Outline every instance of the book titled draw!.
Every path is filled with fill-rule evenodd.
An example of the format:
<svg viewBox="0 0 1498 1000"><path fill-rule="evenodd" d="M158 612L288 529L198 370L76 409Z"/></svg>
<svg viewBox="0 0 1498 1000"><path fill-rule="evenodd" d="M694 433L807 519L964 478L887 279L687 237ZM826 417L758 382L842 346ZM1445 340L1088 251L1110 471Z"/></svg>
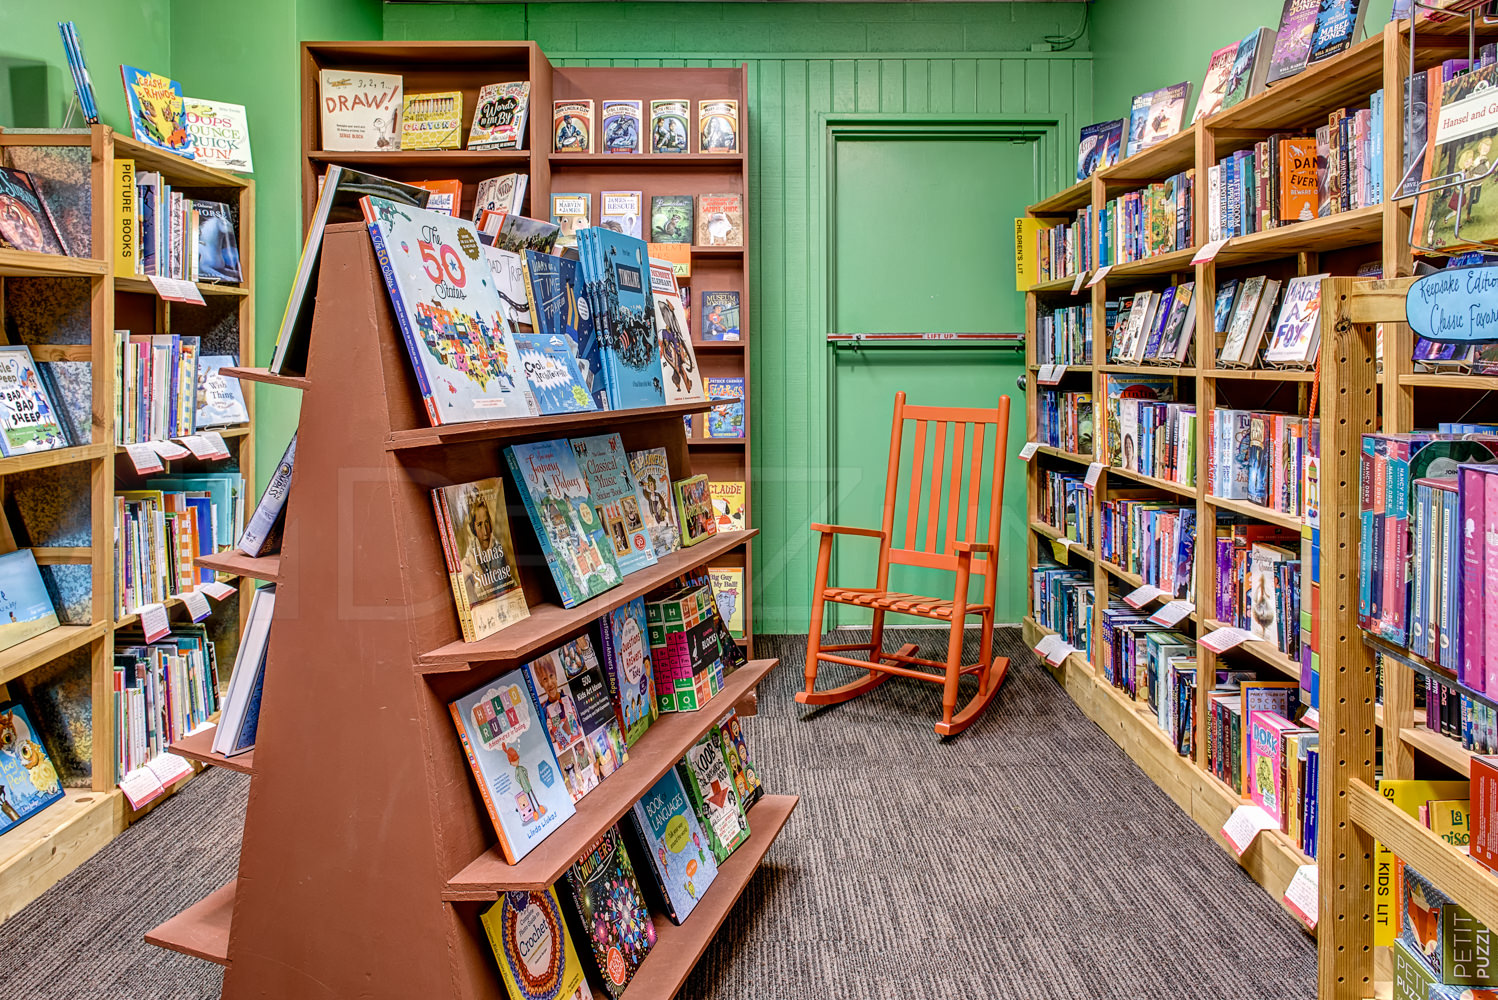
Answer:
<svg viewBox="0 0 1498 1000"><path fill-rule="evenodd" d="M618 584L622 577L613 544L600 520L570 442L564 439L508 446L504 453L547 561L564 607L570 608Z"/></svg>

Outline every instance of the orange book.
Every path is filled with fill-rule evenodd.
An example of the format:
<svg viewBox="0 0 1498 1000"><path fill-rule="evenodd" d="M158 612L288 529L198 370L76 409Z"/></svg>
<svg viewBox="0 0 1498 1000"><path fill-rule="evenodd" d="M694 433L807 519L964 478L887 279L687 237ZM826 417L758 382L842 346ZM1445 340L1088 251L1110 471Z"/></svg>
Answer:
<svg viewBox="0 0 1498 1000"><path fill-rule="evenodd" d="M679 279L691 276L691 244L659 243L648 243L648 257L672 264L674 275Z"/></svg>
<svg viewBox="0 0 1498 1000"><path fill-rule="evenodd" d="M1317 156L1316 141L1312 136L1279 140L1279 222L1308 221L1318 216Z"/></svg>
<svg viewBox="0 0 1498 1000"><path fill-rule="evenodd" d="M462 182L454 178L444 180L427 180L409 182L414 186L429 190L432 194L426 206L428 210L441 212L454 216L459 214L462 192Z"/></svg>

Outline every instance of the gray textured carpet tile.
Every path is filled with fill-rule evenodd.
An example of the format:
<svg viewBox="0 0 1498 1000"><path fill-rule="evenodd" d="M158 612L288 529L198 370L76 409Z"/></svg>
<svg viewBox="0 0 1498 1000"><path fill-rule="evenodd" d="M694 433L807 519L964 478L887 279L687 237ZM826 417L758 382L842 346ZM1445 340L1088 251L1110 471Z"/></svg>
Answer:
<svg viewBox="0 0 1498 1000"><path fill-rule="evenodd" d="M1086 718L1011 631L1004 632L998 649L1015 657L1006 686L982 719L960 737L940 742L931 728L940 711L940 686L898 679L853 702L814 711L792 701L803 680L804 637L764 637L758 652L784 661L761 689L760 714L744 723L752 752L770 791L801 794L801 803L681 993L686 1000L916 1000L957 994L1035 1000L1088 997L1174 1000L1181 996L1300 1000L1315 993L1314 941ZM222 972L214 965L144 945L141 934L227 881L236 870L247 778L214 768L0 928L0 982L32 1000L210 1000L218 995ZM939 655L944 633L912 630L889 638L919 642L925 655ZM851 669L828 668L823 687L857 676ZM1256 938L1252 961L1244 957L1245 928Z"/></svg>

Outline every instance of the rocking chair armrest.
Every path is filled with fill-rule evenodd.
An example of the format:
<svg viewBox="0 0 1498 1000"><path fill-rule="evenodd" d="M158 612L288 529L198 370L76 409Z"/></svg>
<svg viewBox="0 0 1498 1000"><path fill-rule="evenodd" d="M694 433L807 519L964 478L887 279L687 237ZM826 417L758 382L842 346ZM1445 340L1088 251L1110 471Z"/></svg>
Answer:
<svg viewBox="0 0 1498 1000"><path fill-rule="evenodd" d="M810 526L813 531L823 534L843 534L864 536L883 540L886 536L882 529L871 529L837 525L829 525L814 523Z"/></svg>
<svg viewBox="0 0 1498 1000"><path fill-rule="evenodd" d="M991 557L994 552L994 545L990 543L981 543L958 540L954 542L955 551L960 555L970 555L974 553L981 553Z"/></svg>

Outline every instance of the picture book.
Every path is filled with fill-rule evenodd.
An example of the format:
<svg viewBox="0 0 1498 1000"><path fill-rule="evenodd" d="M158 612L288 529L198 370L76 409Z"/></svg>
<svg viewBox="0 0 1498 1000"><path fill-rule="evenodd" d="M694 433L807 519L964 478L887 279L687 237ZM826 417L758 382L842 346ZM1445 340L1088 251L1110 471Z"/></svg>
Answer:
<svg viewBox="0 0 1498 1000"><path fill-rule="evenodd" d="M1308 60L1321 0L1285 0L1272 53L1266 81L1269 86L1298 74L1305 69Z"/></svg>
<svg viewBox="0 0 1498 1000"><path fill-rule="evenodd" d="M449 704L462 745L496 830L503 855L514 865L574 813L573 800L563 780L545 726L529 694L523 669L512 670L493 682Z"/></svg>
<svg viewBox="0 0 1498 1000"><path fill-rule="evenodd" d="M738 291L703 291L701 299L701 339L707 341L736 341L741 339L739 316L740 295Z"/></svg>
<svg viewBox="0 0 1498 1000"><path fill-rule="evenodd" d="M555 334L524 333L515 335L514 340L527 381L542 415L595 411L597 407L588 389L569 342L565 337Z"/></svg>
<svg viewBox="0 0 1498 1000"><path fill-rule="evenodd" d="M194 155L193 144L187 129L183 92L180 83L155 73L121 64L123 82L133 137L138 141L192 159Z"/></svg>
<svg viewBox="0 0 1498 1000"><path fill-rule="evenodd" d="M0 247L30 252L65 255L67 251L63 244L54 220L33 179L23 171L0 167L0 236Z"/></svg>
<svg viewBox="0 0 1498 1000"><path fill-rule="evenodd" d="M484 179L477 186L472 218L475 224L479 224L483 211L501 212L507 215L518 215L521 211L528 182L528 174L510 173Z"/></svg>
<svg viewBox="0 0 1498 1000"><path fill-rule="evenodd" d="M431 490L439 528L439 532L465 642L477 641L529 616L512 543L503 483L498 477Z"/></svg>
<svg viewBox="0 0 1498 1000"><path fill-rule="evenodd" d="M232 210L227 203L194 199L191 207L197 218L196 235L197 281L238 284L242 281L240 257Z"/></svg>
<svg viewBox="0 0 1498 1000"><path fill-rule="evenodd" d="M282 457L276 466L236 545L239 550L252 557L278 550L283 522L281 517L289 492L295 459L297 436L294 432Z"/></svg>
<svg viewBox="0 0 1498 1000"><path fill-rule="evenodd" d="M743 569L739 567L712 567L709 572L712 586L720 616L733 638L742 639L745 635L743 600Z"/></svg>
<svg viewBox="0 0 1498 1000"><path fill-rule="evenodd" d="M1433 78L1429 84L1428 114L1435 117L1428 152L1424 157L1422 179L1426 182L1459 174L1476 179L1489 171L1498 137L1498 116L1490 112L1492 87L1498 86L1498 66L1486 66L1442 82ZM1421 242L1428 247L1453 247L1498 238L1498 221L1491 206L1498 200L1486 193L1495 183L1491 177L1416 199L1414 225Z"/></svg>
<svg viewBox="0 0 1498 1000"><path fill-rule="evenodd" d="M731 708L719 721L713 732L721 737L724 756L734 777L735 786L746 811L754 805L764 794L763 787L752 762L737 711Z"/></svg>
<svg viewBox="0 0 1498 1000"><path fill-rule="evenodd" d="M193 147L194 159L204 165L232 171L247 173L253 172L253 167L246 108L242 105L199 98L184 98L186 128Z"/></svg>
<svg viewBox="0 0 1498 1000"><path fill-rule="evenodd" d="M697 820L677 771L672 767L634 804L629 814L632 827L644 850L656 888L660 890L669 918L678 925L685 921L717 875L717 864L706 837Z"/></svg>
<svg viewBox="0 0 1498 1000"><path fill-rule="evenodd" d="M1223 107L1223 100L1229 88L1229 83L1240 42L1236 41L1213 52L1209 59L1207 70L1198 94L1196 106L1191 121L1194 123L1217 113Z"/></svg>
<svg viewBox="0 0 1498 1000"><path fill-rule="evenodd" d="M665 400L668 404L703 400L707 398L673 269L669 263L650 259L650 278L655 311L655 327L660 349L660 364Z"/></svg>
<svg viewBox="0 0 1498 1000"><path fill-rule="evenodd" d="M576 261L533 251L526 251L524 269L527 296L537 335L546 338L562 338L568 341L586 390L598 409L608 404L601 372L601 359L591 320L579 289Z"/></svg>
<svg viewBox="0 0 1498 1000"><path fill-rule="evenodd" d="M698 194L696 200L696 244L702 246L742 246L744 239L742 204L739 194Z"/></svg>
<svg viewBox="0 0 1498 1000"><path fill-rule="evenodd" d="M612 100L602 102L602 153L640 153L643 129L643 110L641 100Z"/></svg>
<svg viewBox="0 0 1498 1000"><path fill-rule="evenodd" d="M462 182L456 178L446 179L411 181L413 185L429 191L431 195L425 207L429 210L455 216L459 213L462 194Z"/></svg>
<svg viewBox="0 0 1498 1000"><path fill-rule="evenodd" d="M28 547L0 555L0 651L57 627L59 620L41 576L33 553Z"/></svg>
<svg viewBox="0 0 1498 1000"><path fill-rule="evenodd" d="M1264 355L1265 362L1293 364L1314 364L1319 347L1320 329L1321 283L1328 273L1293 278L1286 287L1277 325L1271 342Z"/></svg>
<svg viewBox="0 0 1498 1000"><path fill-rule="evenodd" d="M503 219L498 235L493 238L494 247L516 253L534 252L549 255L556 245L560 229L556 224L515 214L507 214Z"/></svg>
<svg viewBox="0 0 1498 1000"><path fill-rule="evenodd" d="M738 151L737 144L739 124L738 113L738 101L724 99L720 100L704 100L699 102L698 117L699 153L734 153Z"/></svg>
<svg viewBox="0 0 1498 1000"><path fill-rule="evenodd" d="M592 141L594 117L594 103L591 99L583 100L558 100L553 102L553 151L560 153L593 153Z"/></svg>
<svg viewBox="0 0 1498 1000"><path fill-rule="evenodd" d="M690 244L693 239L693 198L689 195L656 195L651 197L651 243L673 243Z"/></svg>
<svg viewBox="0 0 1498 1000"><path fill-rule="evenodd" d="M622 578L612 544L600 522L572 448L566 439L513 445L505 449L506 458L550 568L564 607L570 608L618 584Z"/></svg>
<svg viewBox="0 0 1498 1000"><path fill-rule="evenodd" d="M1267 278L1263 276L1254 276L1245 280L1236 298L1227 332L1227 337L1218 357L1219 363L1232 363L1251 364L1254 358L1242 356L1251 331L1254 314L1263 295Z"/></svg>
<svg viewBox="0 0 1498 1000"><path fill-rule="evenodd" d="M39 737L25 708L17 702L0 706L0 832L7 831L64 797L58 774L51 757ZM0 574L9 575L4 562L26 550L0 557ZM10 626L0 626L1 633Z"/></svg>
<svg viewBox="0 0 1498 1000"><path fill-rule="evenodd" d="M444 91L440 92L406 93L403 99L400 145L401 150L458 149L462 145L463 97L461 91Z"/></svg>
<svg viewBox="0 0 1498 1000"><path fill-rule="evenodd" d="M645 242L594 226L584 231L588 252L581 254L581 268L590 294L596 295L600 308L593 321L601 324L601 359L611 410L665 405L660 353L654 320L655 309L649 282L649 264Z"/></svg>
<svg viewBox="0 0 1498 1000"><path fill-rule="evenodd" d="M542 891L515 891L501 893L498 901L483 912L480 917L509 995L517 1000L593 1000L594 995L588 983L553 887Z"/></svg>
<svg viewBox="0 0 1498 1000"><path fill-rule="evenodd" d="M605 191L600 192L600 212L597 224L601 226L634 238L642 238L642 214L643 196L640 191Z"/></svg>
<svg viewBox="0 0 1498 1000"><path fill-rule="evenodd" d="M710 399L730 399L734 401L716 405L707 415L705 436L709 438L742 438L746 436L744 385L743 376L730 377L708 377L707 382L707 394Z"/></svg>
<svg viewBox="0 0 1498 1000"><path fill-rule="evenodd" d="M631 471L644 499L644 513L653 548L658 557L680 548L680 535L675 515L671 487L671 479L664 447L656 447L630 453Z"/></svg>
<svg viewBox="0 0 1498 1000"><path fill-rule="evenodd" d="M220 369L237 366L238 358L232 355L204 355L199 359L195 409L195 427L202 429L248 423L249 416L239 380L222 374Z"/></svg>
<svg viewBox="0 0 1498 1000"><path fill-rule="evenodd" d="M612 545L620 571L626 575L655 564L657 560L642 511L645 501L630 469L628 457L619 434L613 433L571 440L596 512Z"/></svg>
<svg viewBox="0 0 1498 1000"><path fill-rule="evenodd" d="M68 442L57 411L28 348L24 345L0 346L0 453L6 457L67 447Z"/></svg>
<svg viewBox="0 0 1498 1000"><path fill-rule="evenodd" d="M683 546L691 546L716 533L716 520L713 515L706 474L701 474L673 483L677 519L681 527L680 537Z"/></svg>
<svg viewBox="0 0 1498 1000"><path fill-rule="evenodd" d="M558 227L556 245L564 248L577 246L577 231L590 225L591 207L591 193L570 193L554 192L551 196L550 222Z"/></svg>
<svg viewBox="0 0 1498 1000"><path fill-rule="evenodd" d="M567 871L566 882L583 928L589 937L593 957L600 979L609 995L617 1000L623 995L639 966L656 942L656 930L638 883L618 825L612 827Z"/></svg>
<svg viewBox="0 0 1498 1000"><path fill-rule="evenodd" d="M488 265L484 262L474 225L466 220L370 196L362 201L367 223L428 414L433 425L529 414L533 403Z"/></svg>
<svg viewBox="0 0 1498 1000"><path fill-rule="evenodd" d="M627 760L627 751L603 675L589 638L585 634L532 661L524 667L530 694L540 713L565 783L575 803Z"/></svg>
<svg viewBox="0 0 1498 1000"><path fill-rule="evenodd" d="M1275 40L1275 33L1273 29L1261 27L1248 34L1239 44L1222 103L1224 109L1232 107L1246 99L1262 92L1265 88L1272 48Z"/></svg>
<svg viewBox="0 0 1498 1000"><path fill-rule="evenodd" d="M1152 93L1149 108L1146 114L1140 148L1146 150L1181 131L1186 103L1191 87L1190 82L1184 82L1158 89Z"/></svg>
<svg viewBox="0 0 1498 1000"><path fill-rule="evenodd" d="M399 149L402 135L403 81L402 75L322 69L319 74L320 101L321 149L333 151L379 151Z"/></svg>
<svg viewBox="0 0 1498 1000"><path fill-rule="evenodd" d="M1368 0L1321 0L1307 63L1313 64L1330 58L1351 47L1362 36L1363 20L1366 13Z"/></svg>
<svg viewBox="0 0 1498 1000"><path fill-rule="evenodd" d="M649 257L670 263L678 280L691 277L691 251L690 240L682 242L651 242L647 243ZM684 297L683 303L686 308L687 302Z"/></svg>
<svg viewBox="0 0 1498 1000"><path fill-rule="evenodd" d="M688 750L677 766L697 817L708 835L710 846L717 861L721 863L750 836L750 831L744 808L722 750L721 739L715 741L710 733Z"/></svg>
<svg viewBox="0 0 1498 1000"><path fill-rule="evenodd" d="M689 153L689 125L690 99L665 99L650 101L650 132L651 138L650 153Z"/></svg>
<svg viewBox="0 0 1498 1000"><path fill-rule="evenodd" d="M709 493L718 532L743 530L746 526L744 512L745 485L743 481L714 481L709 483Z"/></svg>
<svg viewBox="0 0 1498 1000"><path fill-rule="evenodd" d="M75 22L68 21L57 23L63 44L76 96L86 124L99 124L99 117L95 95Z"/></svg>
<svg viewBox="0 0 1498 1000"><path fill-rule="evenodd" d="M638 597L600 617L599 623L604 672L615 712L627 746L637 742L657 716L653 667L650 654L644 598Z"/></svg>
<svg viewBox="0 0 1498 1000"><path fill-rule="evenodd" d="M469 150L523 149L530 93L530 81L516 81L483 85L477 96L467 146Z"/></svg>
<svg viewBox="0 0 1498 1000"><path fill-rule="evenodd" d="M1283 830L1285 824L1287 805L1285 798L1286 761L1284 739L1286 734L1297 729L1296 725L1279 713L1256 709L1248 714L1248 734L1247 789L1251 800L1265 810Z"/></svg>
<svg viewBox="0 0 1498 1000"><path fill-rule="evenodd" d="M1102 168L1115 165L1118 161L1126 122L1122 119L1085 126L1081 131L1078 150L1077 181L1085 180Z"/></svg>
<svg viewBox="0 0 1498 1000"><path fill-rule="evenodd" d="M501 303L501 313L516 337L534 332L534 326L529 301L523 258L517 253L486 245L482 249ZM542 405L538 399L538 409ZM541 412L548 412L542 407Z"/></svg>

